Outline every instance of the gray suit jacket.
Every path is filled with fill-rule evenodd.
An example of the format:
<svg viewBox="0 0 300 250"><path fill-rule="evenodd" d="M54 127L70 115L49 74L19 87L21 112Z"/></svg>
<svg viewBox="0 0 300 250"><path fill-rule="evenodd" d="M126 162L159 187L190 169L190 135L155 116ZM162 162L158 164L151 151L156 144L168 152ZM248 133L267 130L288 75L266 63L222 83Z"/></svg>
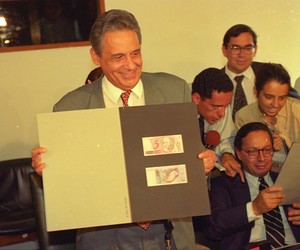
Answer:
<svg viewBox="0 0 300 250"><path fill-rule="evenodd" d="M164 226L160 223L154 223L146 232L136 224L132 224L93 228L80 229L77 238L77 250L96 250L118 249L131 250L143 249L148 250L165 249L164 236ZM142 73L141 77L143 84L146 105L191 102L191 91L185 81L173 75L162 73ZM53 110L57 111L78 110L82 109L105 108L102 90L102 79L99 79L91 84L82 86L66 94L59 102L55 104ZM190 218L172 220L174 228L173 235L177 250L188 250L195 249L195 242L192 222Z"/></svg>
<svg viewBox="0 0 300 250"><path fill-rule="evenodd" d="M144 90L145 100L146 105L174 103L191 102L191 90L183 79L177 77L166 73L142 73L141 79L143 83ZM105 106L102 91L102 79L100 78L89 85L85 85L78 88L68 93L54 106L53 111L79 110L84 109L101 108L105 108Z"/></svg>

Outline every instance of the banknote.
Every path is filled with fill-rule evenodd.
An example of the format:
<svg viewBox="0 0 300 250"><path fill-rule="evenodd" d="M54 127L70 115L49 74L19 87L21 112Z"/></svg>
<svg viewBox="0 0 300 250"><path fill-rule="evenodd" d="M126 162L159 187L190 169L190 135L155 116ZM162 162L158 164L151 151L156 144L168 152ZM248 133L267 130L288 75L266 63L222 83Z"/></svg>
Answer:
<svg viewBox="0 0 300 250"><path fill-rule="evenodd" d="M146 137L142 138L144 156L151 156L168 154L172 154L183 153L184 151L183 146L182 137L179 133L179 135L170 135L162 136Z"/></svg>
<svg viewBox="0 0 300 250"><path fill-rule="evenodd" d="M147 185L150 186L158 186L165 185L180 184L187 183L187 178L186 167L185 163L180 165L162 166L154 167L150 167L146 168Z"/></svg>

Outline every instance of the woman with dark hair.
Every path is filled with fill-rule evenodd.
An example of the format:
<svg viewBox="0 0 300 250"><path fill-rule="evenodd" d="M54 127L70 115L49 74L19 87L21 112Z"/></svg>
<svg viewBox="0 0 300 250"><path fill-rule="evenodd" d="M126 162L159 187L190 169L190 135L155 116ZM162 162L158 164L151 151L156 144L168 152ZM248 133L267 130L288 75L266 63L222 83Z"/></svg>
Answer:
<svg viewBox="0 0 300 250"><path fill-rule="evenodd" d="M269 63L265 63L260 67L259 72L257 72L255 84L255 89L257 97L257 101L243 108L237 112L235 121L237 128L238 128L247 123L256 121L267 124L272 133L274 141L274 147L275 151L273 161L277 165L281 166L285 159L289 149L293 142L300 142L300 100L288 96L291 89L291 82L289 74L283 66L279 64Z"/></svg>

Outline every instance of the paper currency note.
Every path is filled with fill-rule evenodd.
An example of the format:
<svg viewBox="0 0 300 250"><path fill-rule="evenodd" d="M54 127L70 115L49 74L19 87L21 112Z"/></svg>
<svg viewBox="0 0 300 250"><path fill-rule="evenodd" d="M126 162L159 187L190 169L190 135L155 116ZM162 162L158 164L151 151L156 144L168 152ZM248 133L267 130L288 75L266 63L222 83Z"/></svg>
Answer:
<svg viewBox="0 0 300 250"><path fill-rule="evenodd" d="M180 184L187 183L187 179L186 168L185 164L180 165L164 166L146 168L147 185L150 186L156 186L167 185Z"/></svg>
<svg viewBox="0 0 300 250"><path fill-rule="evenodd" d="M151 156L168 154L172 154L183 153L184 151L183 147L182 136L180 135L168 135L164 136L146 137L142 138L144 156Z"/></svg>

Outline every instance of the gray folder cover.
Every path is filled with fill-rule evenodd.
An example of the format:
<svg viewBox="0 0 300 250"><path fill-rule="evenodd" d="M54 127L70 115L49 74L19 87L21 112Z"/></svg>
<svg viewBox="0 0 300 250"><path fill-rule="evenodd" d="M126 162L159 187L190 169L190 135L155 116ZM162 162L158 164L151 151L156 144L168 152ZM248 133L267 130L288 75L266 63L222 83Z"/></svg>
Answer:
<svg viewBox="0 0 300 250"><path fill-rule="evenodd" d="M177 218L199 215L205 215L210 213L208 194L202 160L197 159L197 154L203 150L200 137L196 108L193 103L153 105L135 107L71 111L42 114L37 115L40 145L47 148L48 152L43 155L43 160L47 165L43 174L47 227L48 231L119 224L143 221Z"/></svg>
<svg viewBox="0 0 300 250"><path fill-rule="evenodd" d="M299 169L300 161L299 153L300 151L300 143L293 143L288 155L284 163L276 181L275 185L283 188L283 193L285 194L285 198L282 204L291 204L295 202L300 202L300 187L299 183L300 177L300 167Z"/></svg>

